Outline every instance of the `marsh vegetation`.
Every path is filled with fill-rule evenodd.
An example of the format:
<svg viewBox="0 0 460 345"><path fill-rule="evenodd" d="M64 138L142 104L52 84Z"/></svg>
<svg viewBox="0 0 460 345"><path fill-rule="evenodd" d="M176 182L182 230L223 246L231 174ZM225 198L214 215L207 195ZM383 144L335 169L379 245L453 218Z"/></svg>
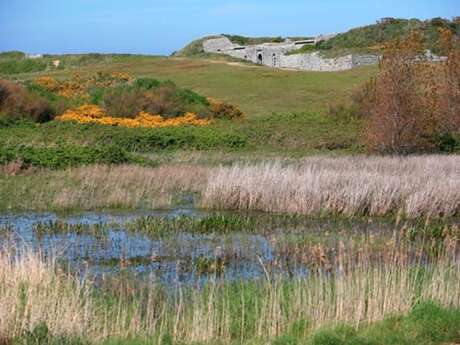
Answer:
<svg viewBox="0 0 460 345"><path fill-rule="evenodd" d="M304 73L269 69L221 60L109 55L63 56L61 67L51 67L52 56L30 62L17 52L0 55L0 71L7 80L0 83L0 345L139 345L204 344L343 345L448 344L460 343L460 188L459 133L459 38L447 30L437 32L448 60L434 65L421 58L417 36L389 44L379 69L367 67L339 73ZM342 48L362 35L387 26L406 31L406 23L395 21L339 36L330 43ZM441 28L453 23L440 21Z"/></svg>
<svg viewBox="0 0 460 345"><path fill-rule="evenodd" d="M228 343L261 343L275 339L325 345L345 323L351 337L385 319L409 313L409 319L423 315L425 319L437 318L444 331L424 340L430 343L458 340L458 309L460 305L459 227L456 222L427 222L337 218L324 220L298 217L272 217L257 215L182 213L188 210L170 213L111 213L58 216L49 214L2 216L1 284L1 335L3 339L27 339L46 329L46 341L66 340L92 344L115 339L136 338L147 343L179 342ZM372 344L386 343L368 336L363 336ZM412 337L423 337L419 329Z"/></svg>

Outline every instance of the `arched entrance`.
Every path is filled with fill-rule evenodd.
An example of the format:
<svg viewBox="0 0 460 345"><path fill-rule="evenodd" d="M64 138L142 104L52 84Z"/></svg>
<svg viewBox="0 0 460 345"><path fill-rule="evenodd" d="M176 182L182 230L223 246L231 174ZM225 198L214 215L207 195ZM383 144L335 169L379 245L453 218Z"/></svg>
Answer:
<svg viewBox="0 0 460 345"><path fill-rule="evenodd" d="M263 54L262 52L258 52L257 55L257 62L258 64L262 64L263 62Z"/></svg>

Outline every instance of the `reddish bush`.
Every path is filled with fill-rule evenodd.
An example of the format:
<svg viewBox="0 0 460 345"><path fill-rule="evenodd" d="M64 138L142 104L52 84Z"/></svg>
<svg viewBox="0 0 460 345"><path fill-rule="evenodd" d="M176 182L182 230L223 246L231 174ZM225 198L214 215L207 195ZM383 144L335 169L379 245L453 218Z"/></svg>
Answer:
<svg viewBox="0 0 460 345"><path fill-rule="evenodd" d="M459 111L460 103L459 90L460 72L458 55L460 50L451 38L452 47L447 48L450 52L448 62L441 64L435 64L425 61L422 40L420 36L414 33L407 40L393 42L386 47L384 55L380 63L380 68L378 76L369 82L355 95L354 100L358 106L358 113L365 118L364 135L365 139L370 149L376 151L384 153L405 153L436 150L436 137L450 135L459 129Z"/></svg>
<svg viewBox="0 0 460 345"><path fill-rule="evenodd" d="M125 89L121 88L108 91L104 96L103 101L103 106L107 114L114 117L135 117L142 112L146 112L151 114L160 115L166 118L176 117L182 115L185 111L183 102L177 96L176 88L166 85L151 90L139 89Z"/></svg>
<svg viewBox="0 0 460 345"><path fill-rule="evenodd" d="M460 128L460 40L458 37L454 37L450 30L442 30L441 37L444 51L447 53L447 61L443 64L442 77L439 88L440 97L439 108L440 115L444 117L444 121L447 127L446 130L451 131L458 131Z"/></svg>
<svg viewBox="0 0 460 345"><path fill-rule="evenodd" d="M45 99L33 93L29 92L21 85L4 80L0 80L0 114L7 118L17 119L24 118L28 118L38 122L44 122L52 120L55 115L54 111L49 102Z"/></svg>

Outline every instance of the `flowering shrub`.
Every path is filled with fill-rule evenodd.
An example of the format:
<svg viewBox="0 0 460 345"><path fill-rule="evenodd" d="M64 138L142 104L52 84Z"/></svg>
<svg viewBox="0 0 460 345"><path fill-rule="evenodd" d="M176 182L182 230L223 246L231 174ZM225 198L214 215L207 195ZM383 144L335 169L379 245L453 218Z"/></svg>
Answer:
<svg viewBox="0 0 460 345"><path fill-rule="evenodd" d="M55 92L59 90L59 82L54 78L50 76L43 76L36 79L35 79L34 83L45 88L50 91Z"/></svg>
<svg viewBox="0 0 460 345"><path fill-rule="evenodd" d="M209 120L197 118L196 114L192 113L186 113L182 116L169 119L165 119L159 115L153 115L145 112L141 112L134 118L124 118L107 116L104 112L102 108L94 105L84 105L74 109L69 110L55 119L62 121L74 121L80 123L94 123L113 126L120 126L134 128L141 127L148 128L169 127L173 127L185 125L190 125L203 126L209 124Z"/></svg>
<svg viewBox="0 0 460 345"><path fill-rule="evenodd" d="M93 88L105 88L117 86L117 85L130 82L134 79L130 75L120 72L115 72L109 73L99 72L94 75L89 77L82 77L78 74L76 74L70 79L59 81L52 77L48 76L43 76L36 79L34 83L60 95L67 98L84 97L88 96L88 91Z"/></svg>
<svg viewBox="0 0 460 345"><path fill-rule="evenodd" d="M74 121L80 123L96 123L115 126L152 128L159 127L171 127L185 125L195 125L200 126L207 125L212 118L227 118L232 119L242 117L243 113L236 107L230 104L207 98L187 88L180 88L172 81L163 81L151 78L144 78L134 79L127 74L118 72L109 73L99 72L91 76L83 77L77 74L70 79L64 80L58 80L50 76L45 76L38 78L27 85L29 90L49 100L57 114L62 114L58 119L64 121Z"/></svg>
<svg viewBox="0 0 460 345"><path fill-rule="evenodd" d="M210 98L208 98L208 100L211 112L213 117L218 118L226 118L231 119L240 118L244 116L244 114L240 109L233 105L228 103L223 102Z"/></svg>

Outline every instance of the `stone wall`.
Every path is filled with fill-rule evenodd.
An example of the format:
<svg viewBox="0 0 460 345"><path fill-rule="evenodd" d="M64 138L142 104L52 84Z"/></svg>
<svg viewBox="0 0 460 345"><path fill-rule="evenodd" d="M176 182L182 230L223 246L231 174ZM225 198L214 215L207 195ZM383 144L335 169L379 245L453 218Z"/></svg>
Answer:
<svg viewBox="0 0 460 345"><path fill-rule="evenodd" d="M369 65L375 65L379 63L380 57L377 55L358 55L354 54L352 63L353 65L352 67L364 66Z"/></svg>
<svg viewBox="0 0 460 345"><path fill-rule="evenodd" d="M204 40L203 47L205 52L223 54L231 56L255 63L275 68L284 68L309 71L339 71L348 70L358 66L377 64L380 57L373 55L348 55L336 58L324 58L317 52L301 54L286 55L290 52L311 43L288 41L280 43L267 43L258 45L242 46L234 44L226 37Z"/></svg>
<svg viewBox="0 0 460 345"><path fill-rule="evenodd" d="M204 41L203 44L203 48L205 52L214 53L218 53L231 49L235 46L228 38L224 37L219 37L221 38L209 39Z"/></svg>
<svg viewBox="0 0 460 345"><path fill-rule="evenodd" d="M318 52L307 54L282 55L281 59L281 67L284 68L295 69L309 71L339 71L348 70L353 68L353 55L348 55L343 57L335 58L325 58L321 56Z"/></svg>
<svg viewBox="0 0 460 345"><path fill-rule="evenodd" d="M284 68L309 71L340 71L349 70L356 67L370 65L375 65L379 63L380 56L369 54L352 54L336 58L325 58L318 52L299 54L287 55L287 53L313 43L333 37L333 36L319 36L313 40L309 41L293 41L287 40L281 43L266 43L257 45L241 46L233 43L226 37L210 39L203 42L204 52L223 54L231 56L258 64L264 65L275 68ZM434 55L430 51L426 51L423 59L433 62L446 61L446 57Z"/></svg>

